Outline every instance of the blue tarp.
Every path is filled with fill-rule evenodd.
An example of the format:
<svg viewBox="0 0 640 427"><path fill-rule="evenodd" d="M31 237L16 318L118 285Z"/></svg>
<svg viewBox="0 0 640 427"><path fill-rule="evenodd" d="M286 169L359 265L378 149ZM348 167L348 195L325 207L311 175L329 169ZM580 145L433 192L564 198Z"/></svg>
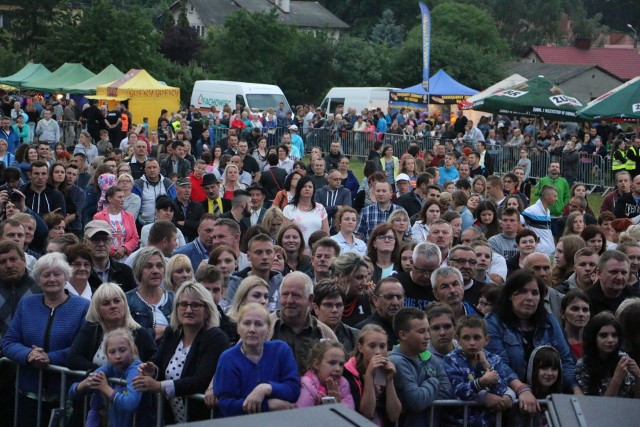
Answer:
<svg viewBox="0 0 640 427"><path fill-rule="evenodd" d="M456 104L462 101L468 97L478 93L478 91L461 84L452 78L443 70L440 70L429 79L429 95L424 89L421 84L391 92L389 106L394 109L398 109L401 107L408 107L412 109L422 110L427 109L427 104Z"/></svg>

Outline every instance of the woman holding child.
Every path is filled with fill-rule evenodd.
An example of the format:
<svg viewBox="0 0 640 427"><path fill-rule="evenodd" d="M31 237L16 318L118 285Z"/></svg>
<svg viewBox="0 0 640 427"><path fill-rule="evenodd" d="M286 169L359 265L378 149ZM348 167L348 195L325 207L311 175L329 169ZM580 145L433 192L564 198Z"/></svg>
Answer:
<svg viewBox="0 0 640 427"><path fill-rule="evenodd" d="M581 394L575 375L575 368L572 355L561 328L553 316L546 311L542 297L546 291L546 285L530 271L520 270L510 276L499 299L496 312L490 314L487 318L488 334L490 339L486 349L496 354L507 364L508 384L517 394L521 411L528 413L534 413L541 410L531 389L531 384L526 383L526 369L529 358L535 348L542 345L550 345L557 349L561 357L563 378L563 384L577 394Z"/></svg>

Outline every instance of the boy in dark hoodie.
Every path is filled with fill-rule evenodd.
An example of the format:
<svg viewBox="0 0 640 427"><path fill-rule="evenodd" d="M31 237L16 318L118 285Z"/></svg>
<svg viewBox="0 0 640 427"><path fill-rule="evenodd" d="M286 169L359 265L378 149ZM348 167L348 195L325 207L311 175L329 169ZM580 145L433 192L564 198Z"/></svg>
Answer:
<svg viewBox="0 0 640 427"><path fill-rule="evenodd" d="M427 350L430 338L428 321L425 312L416 308L403 308L394 316L393 328L400 341L399 346L395 347L388 358L396 365L396 375L394 379L395 388L403 407L403 412L398 423L398 427L423 427L429 424L429 409L434 400L454 398L453 391L449 380L441 365L437 362Z"/></svg>

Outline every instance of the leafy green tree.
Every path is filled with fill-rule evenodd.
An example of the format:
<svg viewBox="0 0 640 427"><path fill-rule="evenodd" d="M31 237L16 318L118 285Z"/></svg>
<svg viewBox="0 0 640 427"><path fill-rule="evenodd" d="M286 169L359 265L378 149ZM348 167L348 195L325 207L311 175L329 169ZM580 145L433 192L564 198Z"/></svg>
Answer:
<svg viewBox="0 0 640 427"><path fill-rule="evenodd" d="M320 0L320 3L345 22L351 26L351 34L363 37L368 37L372 28L377 24L384 10L392 10L398 24L402 25L406 28L410 28L415 21L415 17L419 15L418 1L414 0L396 0L392 1L382 0ZM433 3L440 0L424 1L431 7Z"/></svg>
<svg viewBox="0 0 640 427"><path fill-rule="evenodd" d="M21 69L27 61L27 56L22 52L15 50L13 40L7 32L3 28L0 32L0 57L3 59L0 62L0 76L7 76L13 74Z"/></svg>
<svg viewBox="0 0 640 427"><path fill-rule="evenodd" d="M377 43L382 43L388 46L397 46L402 43L404 32L404 27L401 25L397 25L393 13L390 9L383 10L383 13L379 23L374 26L371 33L371 40Z"/></svg>
<svg viewBox="0 0 640 427"><path fill-rule="evenodd" d="M50 1L32 0L11 0L5 3L17 7L9 13L11 21L10 26L10 31L13 36L16 49L29 55L34 51L45 43L58 32L73 21L71 6L69 0L54 0Z"/></svg>
<svg viewBox="0 0 640 427"><path fill-rule="evenodd" d="M256 81L276 84L276 76L280 75L282 68L286 66L286 59L290 53L292 40L296 37L295 29L277 23L278 14L274 11L268 14L262 13L249 14L242 8L227 17L222 28L218 29L214 28L209 30L201 57L203 65L221 79L247 81Z"/></svg>
<svg viewBox="0 0 640 427"><path fill-rule="evenodd" d="M467 86L481 90L504 78L503 64L509 59L509 46L499 34L495 22L489 14L474 6L449 2L443 2L430 11L433 20L430 69L432 75L439 69L444 69L451 76ZM391 81L403 87L415 84L421 80L422 60L422 26L417 24L408 34L405 42L401 48L396 50Z"/></svg>
<svg viewBox="0 0 640 427"><path fill-rule="evenodd" d="M194 28L189 25L186 12L186 1L183 0L176 25L170 25L165 30L160 45L160 50L167 58L180 64L185 65L195 58L198 52L203 47L203 42Z"/></svg>
<svg viewBox="0 0 640 427"><path fill-rule="evenodd" d="M152 25L150 17L137 8L116 8L107 0L96 0L79 15L77 22L69 25L50 35L44 43L33 53L34 60L54 68L66 62L79 62L96 73L111 63L124 71L134 68L145 68L151 70L166 66L166 60L159 52L159 35Z"/></svg>

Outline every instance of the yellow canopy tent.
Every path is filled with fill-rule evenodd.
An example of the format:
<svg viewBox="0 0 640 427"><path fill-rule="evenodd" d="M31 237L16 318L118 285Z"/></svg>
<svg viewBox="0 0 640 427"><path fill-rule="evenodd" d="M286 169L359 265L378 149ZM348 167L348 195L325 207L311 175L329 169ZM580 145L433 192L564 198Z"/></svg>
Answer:
<svg viewBox="0 0 640 427"><path fill-rule="evenodd" d="M148 118L150 123L155 126L155 120L160 116L162 108L171 111L177 111L180 106L180 88L170 87L159 82L144 70L131 69L119 79L109 84L96 86L96 96L86 96L88 98L108 101L109 107L113 107L116 101L128 100L128 107L132 114L133 123L140 124L144 118Z"/></svg>

